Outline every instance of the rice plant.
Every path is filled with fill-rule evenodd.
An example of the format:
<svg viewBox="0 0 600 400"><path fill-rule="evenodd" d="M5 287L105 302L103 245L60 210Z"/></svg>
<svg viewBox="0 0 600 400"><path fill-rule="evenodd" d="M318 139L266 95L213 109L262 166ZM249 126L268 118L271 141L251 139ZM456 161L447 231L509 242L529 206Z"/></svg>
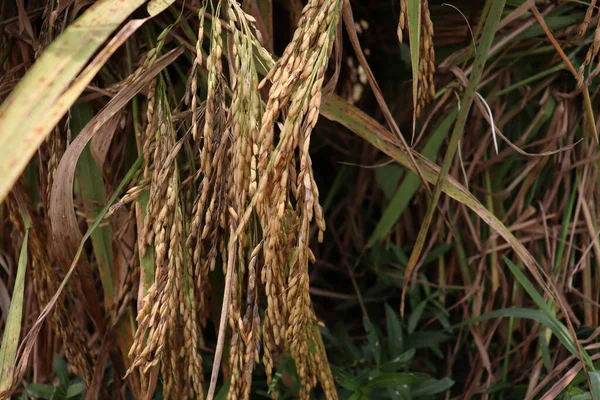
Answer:
<svg viewBox="0 0 600 400"><path fill-rule="evenodd" d="M504 0L435 2L427 0L135 0L61 1L21 0L0 3L0 303L2 339L0 350L0 398L247 399L424 399L437 398L552 399L600 399L599 345L600 259L598 170L600 6L596 1Z"/></svg>

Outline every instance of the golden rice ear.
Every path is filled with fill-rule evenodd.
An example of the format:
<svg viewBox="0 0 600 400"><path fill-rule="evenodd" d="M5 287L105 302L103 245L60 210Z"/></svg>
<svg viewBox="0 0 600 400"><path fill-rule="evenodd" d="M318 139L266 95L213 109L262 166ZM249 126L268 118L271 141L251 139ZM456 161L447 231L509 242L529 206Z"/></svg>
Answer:
<svg viewBox="0 0 600 400"><path fill-rule="evenodd" d="M198 347L199 333L196 317L194 287L190 286L183 290L184 273L192 279L193 275L190 264L186 263L183 251L184 237L182 200L180 196L179 172L175 157L179 148L163 81L157 81L153 86L149 112L146 143L153 142L152 166L148 212L142 237L146 244L154 247L155 280L145 296L137 319L139 324L130 354L133 359L128 375L137 367L141 371L143 388L151 378L151 374L159 360L164 392L168 396L203 396L201 358ZM181 360L185 366L185 380L181 380ZM185 351L181 353L176 343L181 343ZM144 148L149 149L151 145L145 144ZM183 330L176 327L184 326Z"/></svg>
<svg viewBox="0 0 600 400"><path fill-rule="evenodd" d="M422 13L422 19L420 37L420 52L419 65L418 86L418 98L416 114L419 116L423 109L433 98L435 94L434 73L435 75L435 55L433 43L433 38L434 32L427 0L423 1L421 9Z"/></svg>
<svg viewBox="0 0 600 400"><path fill-rule="evenodd" d="M251 194L256 186L256 163L254 149L258 149L258 126L261 116L261 100L258 88L258 75L253 55L253 46L260 46L253 18L242 10L238 2L231 2L228 12L232 43L231 52L233 57L230 61L232 97L227 119L231 124L232 145L230 150L231 160L231 167L227 176L228 210L232 226L237 226L241 221L240 217L248 207ZM231 376L228 398L235 399L248 399L250 395L253 371L255 366L261 339L261 322L258 310L257 265L261 247L260 238L243 230L237 238L238 244L236 262L233 266L231 290L228 317L232 333L230 342L229 365Z"/></svg>
<svg viewBox="0 0 600 400"><path fill-rule="evenodd" d="M399 42L402 43L403 41L403 33L406 31L407 27L407 0L400 0L400 9L399 20L397 30L397 34Z"/></svg>
<svg viewBox="0 0 600 400"><path fill-rule="evenodd" d="M587 9L583 20L579 28L578 33L578 37L583 37L588 28L592 18L593 11L596 5L597 0L591 0Z"/></svg>
<svg viewBox="0 0 600 400"><path fill-rule="evenodd" d="M414 102L415 110L415 116L419 116L425 106L433 99L435 92L434 82L435 66L435 56L433 42L433 38L434 32L429 9L428 0L414 0L419 2L416 7L412 7L411 10L419 10L415 13L420 14L420 18L412 17L411 22L416 28L409 27L408 0L400 0L400 10L397 34L399 42L402 43L404 38L404 32L410 29L417 32L412 34L412 39L416 44L411 42L411 46L418 46L418 53L415 53L416 49L411 49L411 61L413 64L413 78L416 82L413 87Z"/></svg>
<svg viewBox="0 0 600 400"><path fill-rule="evenodd" d="M193 140L197 140L199 127L198 114L198 101L197 94L198 66L203 64L203 51L202 46L204 34L204 26L205 18L204 14L205 10L205 6L201 6L198 13L199 26L198 30L195 51L196 49L196 56L191 73L192 74L191 81L191 100L192 122L192 134Z"/></svg>
<svg viewBox="0 0 600 400"><path fill-rule="evenodd" d="M308 246L309 226L315 222L321 233L326 227L318 200L319 194L314 180L309 152L310 136L319 116L325 73L333 46L344 1L331 0L326 1L310 1L305 7L292 40L275 66L267 75L272 83L259 134L260 142L257 164L257 174L260 178L256 190L258 216L261 220L265 242L264 251L263 283L267 293L267 308L264 321L263 334L265 349L263 360L267 374L267 380L271 383L275 352L279 346L294 358L301 383L300 398L308 398L311 390L319 380L328 398L337 399L325 353L321 348L309 351L308 343L317 341L312 323L312 306L308 289L308 265L312 257ZM274 127L283 113L278 144L274 143ZM300 156L296 161L296 151Z"/></svg>
<svg viewBox="0 0 600 400"><path fill-rule="evenodd" d="M600 16L595 29L594 38L591 44L586 53L584 61L581 65L578 71L577 78L578 83L578 87L582 87L584 83L584 70L592 61L598 54L600 50ZM584 24L586 29L582 32L579 33L583 34L587 30L587 26L589 22L586 25L585 20L583 25L582 23L582 29ZM589 9L593 8L591 5ZM588 16L586 12L586 18Z"/></svg>

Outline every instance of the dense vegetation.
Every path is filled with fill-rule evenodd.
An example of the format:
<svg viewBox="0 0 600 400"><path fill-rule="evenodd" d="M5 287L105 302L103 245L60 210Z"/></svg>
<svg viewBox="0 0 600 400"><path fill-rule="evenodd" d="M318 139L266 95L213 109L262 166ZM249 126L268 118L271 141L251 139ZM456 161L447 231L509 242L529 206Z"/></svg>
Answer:
<svg viewBox="0 0 600 400"><path fill-rule="evenodd" d="M242 0L21 0L0 2L0 298L2 341L0 352L0 397L36 398L403 399L458 398L600 400L600 328L600 214L598 169L600 8L595 0L451 0Z"/></svg>

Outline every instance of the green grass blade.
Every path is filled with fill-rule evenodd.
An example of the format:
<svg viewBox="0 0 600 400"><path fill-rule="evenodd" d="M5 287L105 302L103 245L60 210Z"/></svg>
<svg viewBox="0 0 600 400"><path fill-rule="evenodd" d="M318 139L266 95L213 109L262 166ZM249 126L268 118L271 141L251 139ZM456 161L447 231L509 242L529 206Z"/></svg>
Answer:
<svg viewBox="0 0 600 400"><path fill-rule="evenodd" d="M142 291L144 296L154 282L155 277L154 250L154 246L147 246L146 252L143 256L141 251L138 252L140 261L140 267L142 271L141 279L143 287ZM145 190L138 197L136 205L136 214L139 221L138 226L140 230L138 233L141 238L141 227L143 227L147 212L147 207L149 200L149 191ZM145 243L141 243L142 247Z"/></svg>
<svg viewBox="0 0 600 400"><path fill-rule="evenodd" d="M424 382L416 387L411 391L411 395L419 398L427 396L432 396L446 391L454 385L455 381L447 377L444 378L439 380L432 378Z"/></svg>
<svg viewBox="0 0 600 400"><path fill-rule="evenodd" d="M386 302L385 307L386 322L387 332L387 344L388 350L391 355L395 356L403 352L403 335L400 321L396 313Z"/></svg>
<svg viewBox="0 0 600 400"><path fill-rule="evenodd" d="M17 352L21 328L24 299L24 294L26 270L28 258L27 251L29 228L27 226L20 252L17 269L17 273L7 321L5 327L0 350L0 392L7 390L13 385L13 377L14 365Z"/></svg>
<svg viewBox="0 0 600 400"><path fill-rule="evenodd" d="M85 213L87 221L94 221L106 199L106 192L101 170L92 156L88 142L77 163L76 174L78 186L83 200ZM103 288L106 307L110 308L113 302L114 290L112 271L113 265L112 238L112 230L110 225L99 227L91 234L91 240ZM79 133L93 117L93 111L89 103L73 106L71 124L73 133Z"/></svg>
<svg viewBox="0 0 600 400"><path fill-rule="evenodd" d="M567 205L566 206L563 215L559 238L553 268L554 275L557 275L559 273L561 265L563 265L563 259L565 248L567 242L567 237L577 195L578 191L578 185L572 185Z"/></svg>
<svg viewBox="0 0 600 400"><path fill-rule="evenodd" d="M596 371L589 371L588 374L591 385L590 389L592 396L593 400L599 400L600 398L600 372Z"/></svg>
<svg viewBox="0 0 600 400"><path fill-rule="evenodd" d="M381 218L369 239L365 248L371 248L375 243L386 235L396 223L414 196L420 184L418 176L412 173L408 173L401 183L389 204L386 208ZM447 116L433 133L421 152L423 156L432 161L437 154L439 149L456 118L458 112L454 111Z"/></svg>
<svg viewBox="0 0 600 400"><path fill-rule="evenodd" d="M504 257L503 258L510 270L521 285L530 296L534 302L540 309L543 312L549 316L554 317L554 313L540 294L536 290L533 285L522 272L519 267L514 264L508 258Z"/></svg>
<svg viewBox="0 0 600 400"><path fill-rule="evenodd" d="M465 326L495 318L501 318L510 317L526 319L530 319L538 322L552 331L558 339L574 357L579 357L577 346L569 335L566 326L555 318L550 317L542 311L538 310L522 308L507 308L505 309L495 310L475 318L470 319L452 327L454 329L460 328ZM591 359L587 353L579 346L587 363L592 363Z"/></svg>
<svg viewBox="0 0 600 400"><path fill-rule="evenodd" d="M407 287L413 271L421 254L433 215L437 205L441 192L442 183L450 168L466 123L475 95L477 87L479 84L488 55L492 43L505 5L505 0L493 0L490 10L486 20L480 44L477 49L477 54L474 61L474 67L465 92L461 100L460 110L457 119L443 163L441 167L441 171L436 183L424 220L422 224L406 270L402 294L401 307L401 313L403 313Z"/></svg>
<svg viewBox="0 0 600 400"><path fill-rule="evenodd" d="M65 361L59 354L55 354L53 358L53 362L54 372L58 380L60 385L65 389L69 386L69 374L67 365Z"/></svg>
<svg viewBox="0 0 600 400"><path fill-rule="evenodd" d="M566 326L560 322L551 308L537 291L533 285L529 280L515 264L511 262L508 258L503 257L510 270L520 284L530 296L534 302L545 316L546 318L544 325L548 327L574 356L579 357L579 353L577 349L578 344L574 340ZM594 366L589 354L580 346L580 351L584 361L588 367L593 370Z"/></svg>

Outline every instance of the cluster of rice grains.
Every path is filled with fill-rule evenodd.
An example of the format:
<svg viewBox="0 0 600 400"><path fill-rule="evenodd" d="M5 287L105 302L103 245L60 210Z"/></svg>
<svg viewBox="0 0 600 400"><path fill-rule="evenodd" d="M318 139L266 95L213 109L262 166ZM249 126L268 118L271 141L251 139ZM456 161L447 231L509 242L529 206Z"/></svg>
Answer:
<svg viewBox="0 0 600 400"><path fill-rule="evenodd" d="M165 395L177 398L202 397L202 368L199 350L199 334L196 316L191 267L184 252L185 243L184 228L184 202L180 195L180 176L176 158L181 142L177 142L163 81L159 79L153 83L149 93L148 119L144 147L146 166L144 172L145 176L152 170L147 215L140 239L146 246L141 246L142 256L151 245L154 249L155 282L147 291L137 317L139 323L134 344L130 351L133 361L130 371L140 366L144 387L148 385L153 372L153 367L159 363Z"/></svg>
<svg viewBox="0 0 600 400"><path fill-rule="evenodd" d="M309 247L310 227L315 224L321 242L325 224L309 153L311 133L318 119L325 76L343 6L343 0L312 0L305 6L292 41L276 64L263 46L253 17L245 12L237 1L206 2L200 10L197 55L190 80L191 116L190 131L178 140L164 83L159 77L152 85L148 96L147 123L143 145L145 164L142 180L150 181L150 195L140 241L142 255L150 249L154 251L155 279L141 303L135 341L130 352L133 361L129 372L140 369L144 391L151 390L160 370L165 398L204 398L204 386L200 348L203 342L202 329L218 304L230 304L226 313L228 345L224 354L226 377L230 380L229 399L250 399L253 370L261 359L270 385L277 364L283 357L292 356L301 382L299 397L307 400L311 391L319 382L328 399L338 399L309 294L308 264L315 259ZM204 61L202 44L206 10L210 13L210 47L206 58L207 80L206 100L197 98L199 65ZM227 274L224 298L212 291L211 283L213 274ZM271 70L259 84L258 62ZM260 89L271 81L268 99L263 102ZM224 59L229 63L228 74L223 71ZM277 398L279 393L273 389L270 396Z"/></svg>
<svg viewBox="0 0 600 400"><path fill-rule="evenodd" d="M600 11L596 14L597 23L591 45L586 53L584 60L579 69L577 78L579 87L583 86L584 82L584 70L600 52ZM589 25L592 21L592 16L595 6L596 0L593 0L590 4L587 10L583 21L579 28L578 36L583 37L588 29ZM596 76L600 73L600 63L598 63L593 71L588 75L592 78Z"/></svg>
<svg viewBox="0 0 600 400"><path fill-rule="evenodd" d="M268 303L263 330L265 351L263 358L268 375L272 372L272 354L270 346L282 345L290 350L302 383L300 398L307 398L311 388L319 381L328 397L335 399L336 395L310 299L308 288L308 263L314 259L308 244L310 224L314 217L321 241L325 225L318 199L318 190L313 177L309 152L310 134L318 118L325 72L334 41L343 1L310 1L304 9L293 38L280 59L267 76L272 82L260 132L260 147L258 157L258 173L261 178L258 213L262 221L264 240L264 263L262 276ZM287 115L280 128L278 145L273 149L275 120L285 110ZM299 154L299 166L295 157L296 149Z"/></svg>
<svg viewBox="0 0 600 400"><path fill-rule="evenodd" d="M417 97L415 100L415 109L417 117L421 113L423 109L433 98L435 94L434 78L435 70L435 58L433 42L434 31L429 8L428 0L424 0L420 2L420 20L418 24L419 34L419 60L417 82ZM407 0L400 0L400 12L397 33L399 41L403 43L403 33L408 30L409 20L409 13L407 4Z"/></svg>

